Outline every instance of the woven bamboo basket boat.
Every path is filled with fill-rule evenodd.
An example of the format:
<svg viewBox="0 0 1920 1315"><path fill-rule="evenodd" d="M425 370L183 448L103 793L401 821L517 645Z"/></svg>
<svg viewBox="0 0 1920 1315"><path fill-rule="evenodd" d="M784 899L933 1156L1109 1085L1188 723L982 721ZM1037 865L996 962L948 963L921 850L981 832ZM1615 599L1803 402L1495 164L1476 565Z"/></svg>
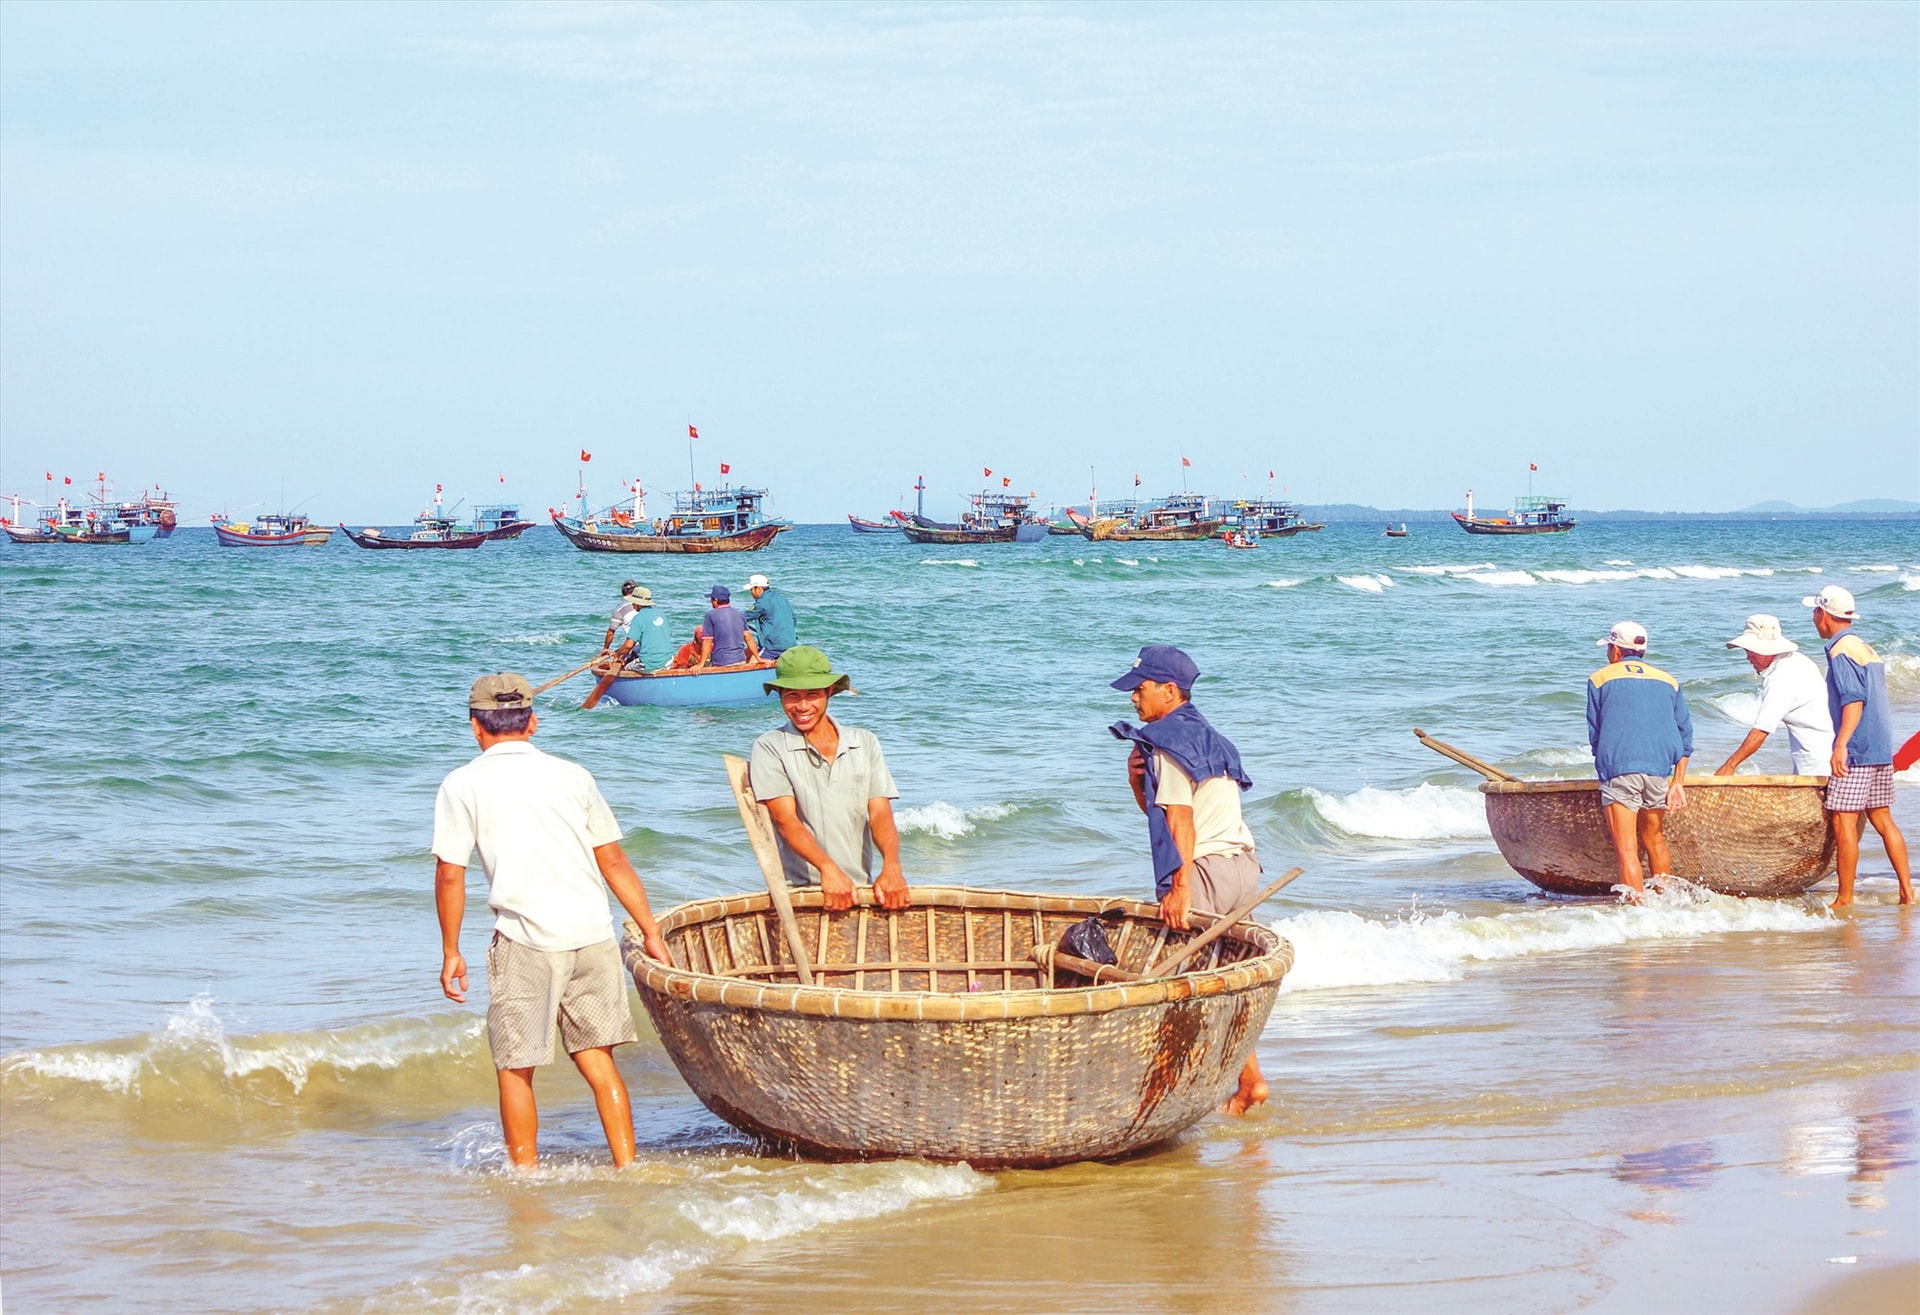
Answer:
<svg viewBox="0 0 1920 1315"><path fill-rule="evenodd" d="M1121 967L1140 972L1211 924L1197 915L1190 932L1168 933L1154 906L1132 901L915 886L913 908L894 912L868 905L829 914L817 889L794 889L791 897L815 984L802 987L766 893L684 903L659 919L672 965L646 957L629 922L623 954L663 1045L692 1090L712 1112L742 1130L807 1155L836 1159L914 1157L987 1166L1036 1166L1125 1155L1177 1136L1223 1102L1259 1036L1293 956L1285 939L1247 919L1197 954L1189 970L1155 981L1100 985L1038 967L1031 955L1089 914L1103 916Z"/></svg>
<svg viewBox="0 0 1920 1315"><path fill-rule="evenodd" d="M1793 776L1687 777L1685 808L1667 812L1664 831L1671 851L1675 876L1724 895L1771 897L1794 896L1808 889L1834 870L1834 839L1822 804L1824 778ZM1618 880L1617 866L1598 797L1597 779L1488 782L1481 786L1490 830L1504 858L1520 874L1550 893L1606 896ZM1642 854L1643 876L1652 875Z"/></svg>

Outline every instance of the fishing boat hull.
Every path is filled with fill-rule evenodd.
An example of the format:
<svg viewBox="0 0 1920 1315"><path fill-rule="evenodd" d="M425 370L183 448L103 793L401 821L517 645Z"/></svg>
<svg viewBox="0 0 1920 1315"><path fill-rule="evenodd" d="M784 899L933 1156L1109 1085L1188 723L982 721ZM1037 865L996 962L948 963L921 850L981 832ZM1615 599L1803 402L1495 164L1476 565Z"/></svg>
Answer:
<svg viewBox="0 0 1920 1315"><path fill-rule="evenodd" d="M1224 517L1197 521L1182 526L1139 528L1120 518L1102 518L1088 523L1081 531L1086 538L1096 541L1156 542L1202 541L1216 537L1225 524Z"/></svg>
<svg viewBox="0 0 1920 1315"><path fill-rule="evenodd" d="M986 1167L1039 1166L1128 1155L1174 1138L1221 1105L1259 1037L1293 953L1284 938L1248 920L1232 928L1198 961L1204 968L1158 981L1092 986L1080 978L1049 978L1030 956L1089 914L1104 916L1121 966L1137 971L1198 932L1166 934L1156 907L1125 900L915 887L911 909L890 912L870 905L826 913L817 887L792 891L799 933L814 971L814 985L801 986L766 893L681 904L659 920L673 963L650 959L629 922L622 953L664 1048L703 1105L741 1130L803 1154L831 1159L914 1157Z"/></svg>
<svg viewBox="0 0 1920 1315"><path fill-rule="evenodd" d="M740 669L649 673L625 672L614 679L605 696L624 706L704 707L751 706L772 702L776 698L763 688L773 675L771 666Z"/></svg>
<svg viewBox="0 0 1920 1315"><path fill-rule="evenodd" d="M376 529L369 529L357 532L347 529L342 523L338 528L357 546L371 550L383 550L476 549L488 540L481 534L452 534L436 538L389 538Z"/></svg>
<svg viewBox="0 0 1920 1315"><path fill-rule="evenodd" d="M1719 777L1687 778L1685 808L1667 812L1664 828L1676 876L1717 893L1738 896L1783 897L1800 894L1834 871L1834 839L1823 805L1824 778L1787 776ZM1490 830L1504 858L1515 871L1542 889L1557 894L1607 896L1618 880L1616 860L1599 801L1597 779L1485 783L1481 786ZM1653 875L1642 857L1643 878Z"/></svg>
<svg viewBox="0 0 1920 1315"><path fill-rule="evenodd" d="M847 518L852 528L857 532L873 534L898 532L898 523L886 523L869 521L849 514Z"/></svg>
<svg viewBox="0 0 1920 1315"><path fill-rule="evenodd" d="M487 541L516 540L526 531L535 527L535 522L521 520L510 522L480 531L481 537Z"/></svg>
<svg viewBox="0 0 1920 1315"><path fill-rule="evenodd" d="M1571 519L1540 523L1517 522L1501 518L1468 517L1456 512L1451 515L1461 529L1470 534L1483 535L1513 535L1566 533L1574 528L1577 522Z"/></svg>
<svg viewBox="0 0 1920 1315"><path fill-rule="evenodd" d="M1290 537L1303 533L1321 532L1325 529L1324 523L1299 523L1275 528L1261 527L1258 532L1262 538L1271 537Z"/></svg>
<svg viewBox="0 0 1920 1315"><path fill-rule="evenodd" d="M998 526L982 529L966 529L908 523L901 526L901 531L911 543L948 546L972 546L1015 542L1018 526Z"/></svg>
<svg viewBox="0 0 1920 1315"><path fill-rule="evenodd" d="M1042 543L1048 536L1050 527L1044 522L1022 522L1015 527L1014 542L1024 544Z"/></svg>
<svg viewBox="0 0 1920 1315"><path fill-rule="evenodd" d="M309 531L304 529L281 534L262 534L216 525L214 528L219 546L226 547L259 548L308 546L313 542L309 538ZM331 530L322 532L327 536L331 535ZM324 537L317 542L325 543Z"/></svg>
<svg viewBox="0 0 1920 1315"><path fill-rule="evenodd" d="M553 523L558 531L574 546L582 551L617 553L713 553L755 551L768 546L786 525L767 523L739 533L708 536L669 536L628 533L609 533L571 524L556 516Z"/></svg>

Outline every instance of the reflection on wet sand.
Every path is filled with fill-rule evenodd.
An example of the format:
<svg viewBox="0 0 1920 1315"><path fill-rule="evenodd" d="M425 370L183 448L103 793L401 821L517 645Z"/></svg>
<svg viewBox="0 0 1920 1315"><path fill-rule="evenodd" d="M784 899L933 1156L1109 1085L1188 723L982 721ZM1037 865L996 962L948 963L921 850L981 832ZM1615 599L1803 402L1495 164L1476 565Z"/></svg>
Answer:
<svg viewBox="0 0 1920 1315"><path fill-rule="evenodd" d="M1800 1176L1846 1174L1854 1185L1848 1196L1853 1206L1864 1209L1881 1209L1888 1203L1880 1188L1895 1171L1914 1166L1915 1110L1902 1109L1864 1113L1839 1122L1796 1125L1787 1131L1785 1166L1788 1172Z"/></svg>

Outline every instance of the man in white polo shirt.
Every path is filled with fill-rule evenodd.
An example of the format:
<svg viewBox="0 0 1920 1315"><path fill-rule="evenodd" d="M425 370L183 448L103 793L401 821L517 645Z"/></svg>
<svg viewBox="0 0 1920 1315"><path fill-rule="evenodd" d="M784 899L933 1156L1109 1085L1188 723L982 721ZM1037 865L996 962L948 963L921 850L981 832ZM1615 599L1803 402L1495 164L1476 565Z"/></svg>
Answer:
<svg viewBox="0 0 1920 1315"><path fill-rule="evenodd" d="M1719 776L1732 776L1739 765L1759 749L1771 733L1783 726L1787 729L1794 774L1821 777L1829 774L1834 738L1824 675L1794 642L1784 638L1778 618L1766 613L1749 616L1742 634L1727 642L1726 647L1743 649L1753 670L1763 678L1762 696L1753 726L1739 747L1714 773Z"/></svg>
<svg viewBox="0 0 1920 1315"><path fill-rule="evenodd" d="M538 1114L531 1081L535 1067L551 1060L556 1023L567 1051L592 1090L616 1168L634 1159L635 1139L627 1089L612 1059L612 1046L637 1040L627 1000L627 982L611 927L608 888L641 928L647 953L662 961L669 959L640 882L620 846L621 832L589 771L544 753L529 743L538 725L528 681L518 673L500 673L476 679L469 696L470 726L483 753L444 778L435 805L436 902L443 943L442 990L456 1003L466 999L467 967L457 945L465 908L465 869L477 849L489 882L488 904L497 916L488 955L488 1041L496 1068L506 1153L515 1166L530 1167L537 1161Z"/></svg>

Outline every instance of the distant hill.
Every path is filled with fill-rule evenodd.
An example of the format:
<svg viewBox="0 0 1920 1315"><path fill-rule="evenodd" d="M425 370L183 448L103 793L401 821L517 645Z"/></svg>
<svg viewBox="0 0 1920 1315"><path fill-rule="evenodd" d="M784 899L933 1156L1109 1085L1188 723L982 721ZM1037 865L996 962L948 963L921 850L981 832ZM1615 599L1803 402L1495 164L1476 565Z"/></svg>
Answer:
<svg viewBox="0 0 1920 1315"><path fill-rule="evenodd" d="M1570 509L1570 514L1580 522L1857 518L1870 519L1920 519L1920 504L1896 499L1865 499L1825 508L1802 508L1787 502L1769 501L1735 512L1722 512ZM1301 505L1300 512L1309 519L1330 523L1353 522L1448 522L1449 511L1429 508L1378 508L1357 504Z"/></svg>
<svg viewBox="0 0 1920 1315"><path fill-rule="evenodd" d="M1878 515L1920 512L1920 504L1896 499L1862 499L1823 508L1805 508L1783 501L1768 501L1746 508L1741 514L1832 515Z"/></svg>

